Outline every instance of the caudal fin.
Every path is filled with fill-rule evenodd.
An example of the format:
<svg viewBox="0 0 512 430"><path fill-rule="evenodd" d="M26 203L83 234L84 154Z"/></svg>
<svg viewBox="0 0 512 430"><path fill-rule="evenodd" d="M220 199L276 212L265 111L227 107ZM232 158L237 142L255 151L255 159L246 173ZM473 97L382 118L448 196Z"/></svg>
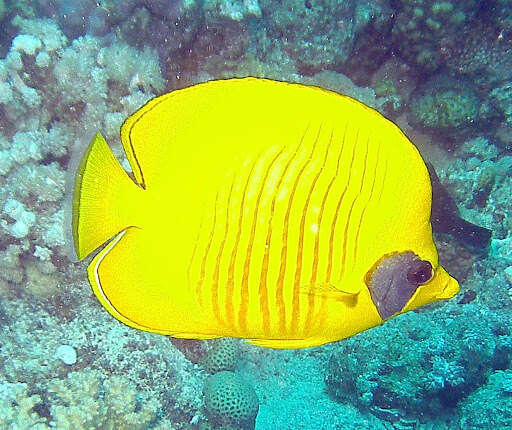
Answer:
<svg viewBox="0 0 512 430"><path fill-rule="evenodd" d="M116 234L130 226L134 226L139 218L137 213L141 206L140 201L144 190L135 183L121 166L101 134L97 133L94 137L81 162L76 175L73 198L73 236L76 255L81 260Z"/></svg>

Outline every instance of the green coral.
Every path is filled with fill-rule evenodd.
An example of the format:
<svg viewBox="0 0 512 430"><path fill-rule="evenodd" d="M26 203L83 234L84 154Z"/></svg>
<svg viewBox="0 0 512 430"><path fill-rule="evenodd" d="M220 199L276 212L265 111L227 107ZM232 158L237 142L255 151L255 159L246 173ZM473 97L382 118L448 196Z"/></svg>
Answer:
<svg viewBox="0 0 512 430"><path fill-rule="evenodd" d="M5 2L4 0L0 0L0 21L2 21L6 13L6 9Z"/></svg>
<svg viewBox="0 0 512 430"><path fill-rule="evenodd" d="M429 129L436 129L443 132L450 133L464 133L470 127L474 127L474 122L478 119L480 106L480 101L477 95L469 84L465 81L457 80L445 75L438 75L430 79L411 96L409 121L414 124Z"/></svg>
<svg viewBox="0 0 512 430"><path fill-rule="evenodd" d="M394 95L398 92L392 79L386 78L377 82L374 87L375 93L378 97L382 97Z"/></svg>
<svg viewBox="0 0 512 430"><path fill-rule="evenodd" d="M203 392L204 394L204 402L207 416L212 425L216 428L229 428L235 430L247 430L254 429L255 421L259 408L259 400L252 386L247 383L239 376L232 372L223 371L211 376L207 379Z"/></svg>
<svg viewBox="0 0 512 430"><path fill-rule="evenodd" d="M238 363L239 355L239 341L232 338L224 338L215 340L213 346L203 358L201 363L209 373L216 373L222 371L231 371L235 369Z"/></svg>
<svg viewBox="0 0 512 430"><path fill-rule="evenodd" d="M440 54L440 47L443 39L451 39L454 35L459 34L469 27L475 18L482 0L450 1L424 0L400 0L396 2L397 10L396 20L392 32L393 44L398 47L398 51L405 60L423 69L434 70L443 62Z"/></svg>

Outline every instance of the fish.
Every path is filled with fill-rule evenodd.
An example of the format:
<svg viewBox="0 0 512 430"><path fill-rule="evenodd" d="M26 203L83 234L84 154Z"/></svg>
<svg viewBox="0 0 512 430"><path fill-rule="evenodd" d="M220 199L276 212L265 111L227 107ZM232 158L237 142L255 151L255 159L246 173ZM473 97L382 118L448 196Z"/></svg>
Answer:
<svg viewBox="0 0 512 430"><path fill-rule="evenodd" d="M429 303L454 297L459 289L458 283L439 263L430 220L432 201L429 173L416 147L396 125L373 109L352 98L313 86L251 77L211 81L157 96L125 120L121 128L121 141L132 172L124 170L99 131L86 150L76 174L73 198L73 241L79 261L98 250L87 267L88 279L98 300L113 317L134 328L179 338L204 339L235 336L255 345L272 348L305 348L337 341L376 326L396 316Z"/></svg>

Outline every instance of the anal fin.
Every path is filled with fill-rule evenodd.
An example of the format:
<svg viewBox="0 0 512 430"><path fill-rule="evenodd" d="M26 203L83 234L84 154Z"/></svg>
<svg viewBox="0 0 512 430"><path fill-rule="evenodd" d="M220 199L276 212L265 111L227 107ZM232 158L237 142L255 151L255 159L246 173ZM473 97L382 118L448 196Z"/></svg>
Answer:
<svg viewBox="0 0 512 430"><path fill-rule="evenodd" d="M269 348L278 349L293 349L313 347L322 345L331 341L331 340L320 338L308 338L306 339L256 339L246 340L245 342L252 345Z"/></svg>
<svg viewBox="0 0 512 430"><path fill-rule="evenodd" d="M207 340L220 338L225 336L218 335L214 335L195 333L171 333L170 336L176 338L188 339Z"/></svg>

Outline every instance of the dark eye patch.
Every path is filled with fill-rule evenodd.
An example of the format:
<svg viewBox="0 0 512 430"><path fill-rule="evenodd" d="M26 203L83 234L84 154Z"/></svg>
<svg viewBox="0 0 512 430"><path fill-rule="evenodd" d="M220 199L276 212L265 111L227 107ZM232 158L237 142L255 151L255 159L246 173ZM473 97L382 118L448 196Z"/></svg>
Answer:
<svg viewBox="0 0 512 430"><path fill-rule="evenodd" d="M424 284L432 278L433 274L433 269L431 263L420 259L415 253L408 251L409 252L397 253L386 256L377 263L367 276L367 284L370 291L371 297L382 319L386 319L401 311L416 291L419 286Z"/></svg>

